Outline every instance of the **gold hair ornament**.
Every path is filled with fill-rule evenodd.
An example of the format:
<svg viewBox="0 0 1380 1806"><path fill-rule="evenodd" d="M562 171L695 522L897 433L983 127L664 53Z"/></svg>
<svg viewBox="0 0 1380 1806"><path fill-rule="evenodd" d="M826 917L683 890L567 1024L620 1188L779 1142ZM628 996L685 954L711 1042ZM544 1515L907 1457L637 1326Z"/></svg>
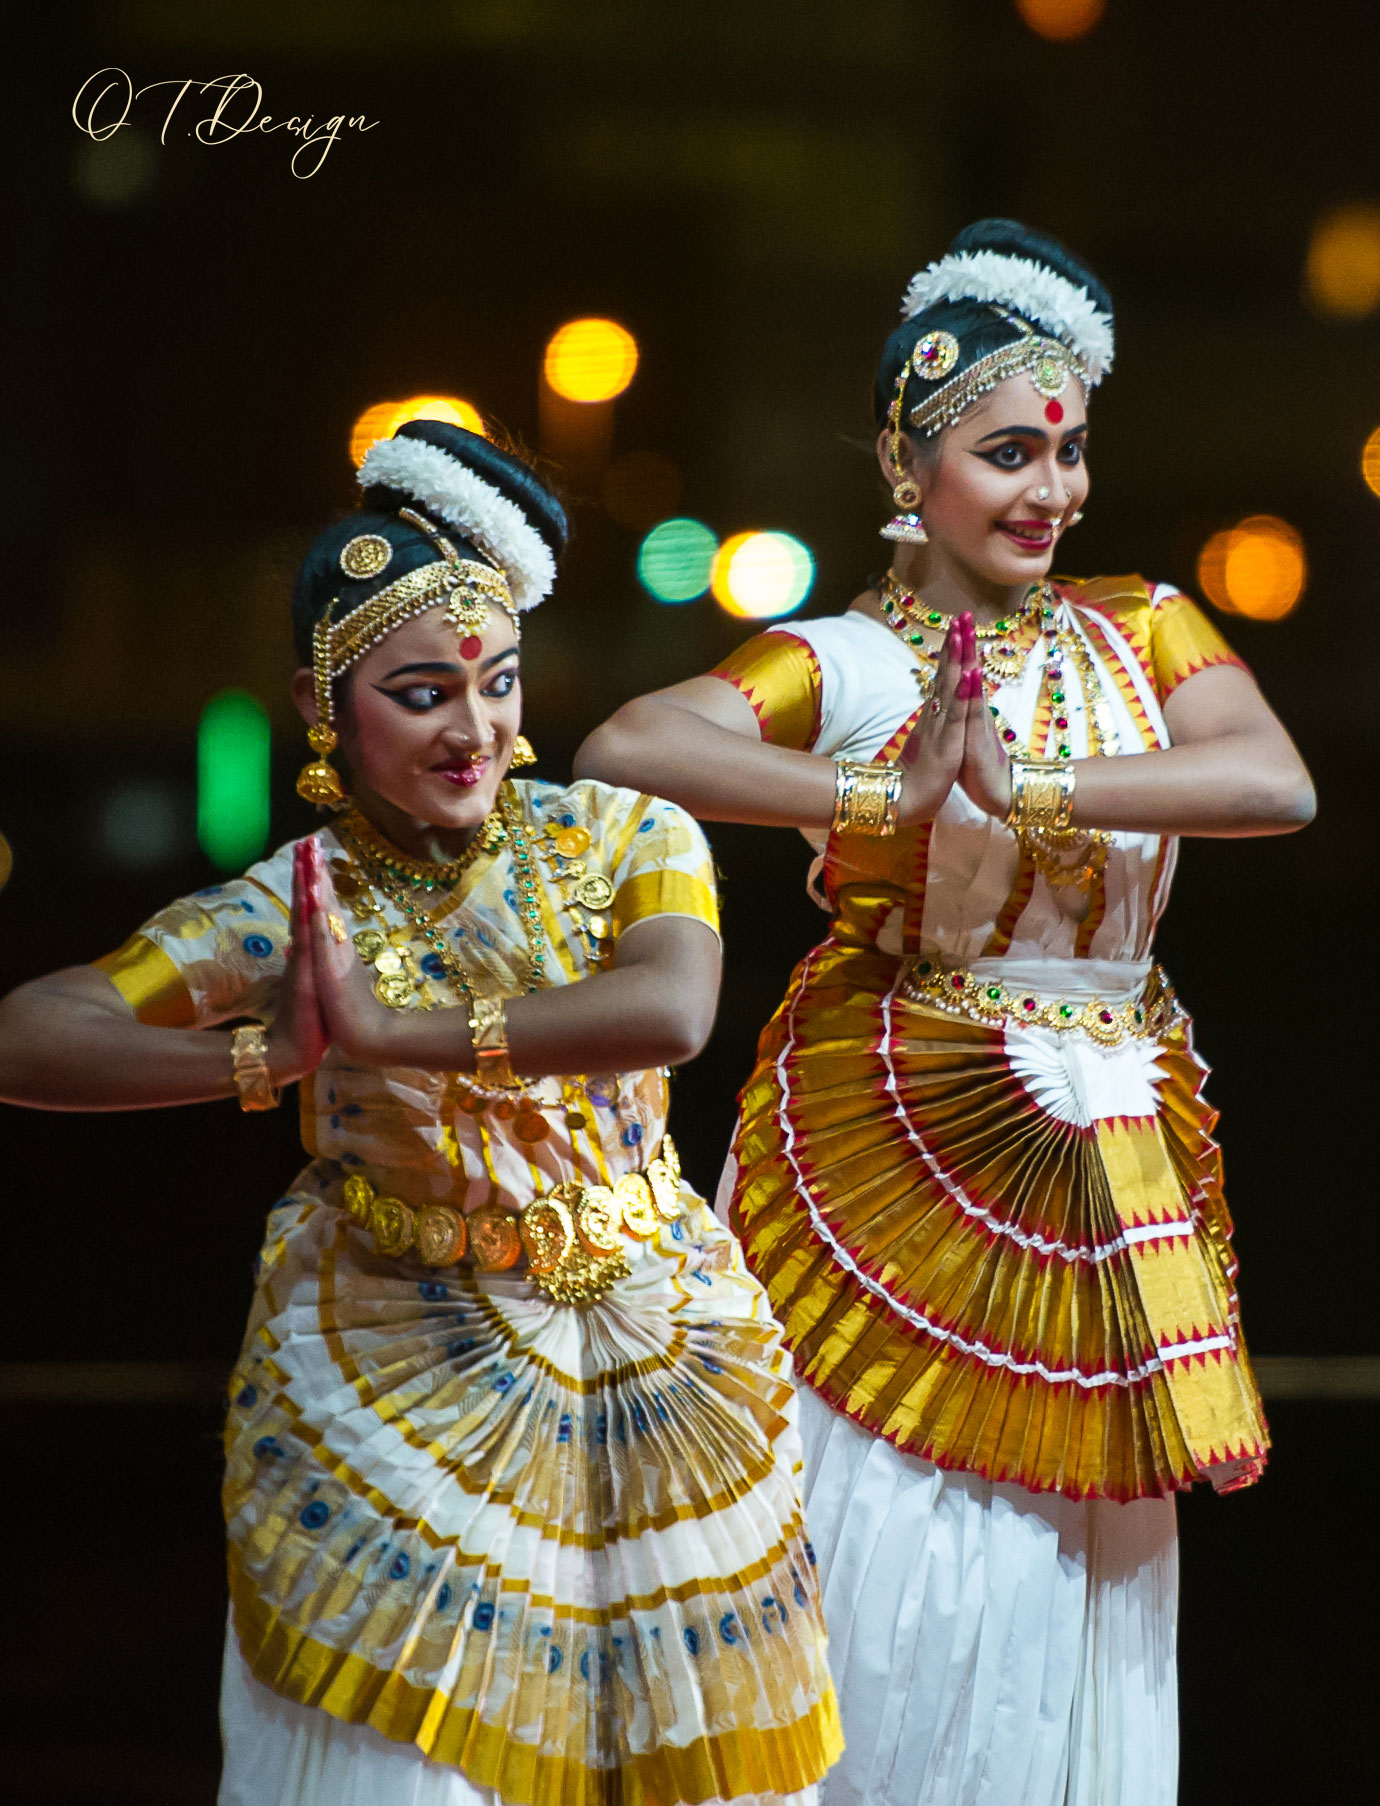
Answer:
<svg viewBox="0 0 1380 1806"><path fill-rule="evenodd" d="M456 577L456 586L446 609L447 617L461 636L482 635L488 624L488 600L496 601L508 615L516 635L520 636L519 618L504 574L491 564L462 559L455 545L425 517L408 506L398 509L399 516L427 537Z"/></svg>
<svg viewBox="0 0 1380 1806"><path fill-rule="evenodd" d="M381 574L392 560L393 548L387 539L377 534L356 535L342 548L338 564L345 575L355 580L364 581Z"/></svg>
<svg viewBox="0 0 1380 1806"><path fill-rule="evenodd" d="M971 405L1009 377L1026 374L1041 397L1052 400L1063 392L1071 377L1078 381L1085 394L1091 386L1087 370L1079 358L1060 341L1038 334L1019 316L999 307L992 310L1015 328L1020 336L977 360L912 409L908 417L910 426L930 436L955 423ZM893 405L898 433L904 377L913 362L913 353L903 373Z"/></svg>

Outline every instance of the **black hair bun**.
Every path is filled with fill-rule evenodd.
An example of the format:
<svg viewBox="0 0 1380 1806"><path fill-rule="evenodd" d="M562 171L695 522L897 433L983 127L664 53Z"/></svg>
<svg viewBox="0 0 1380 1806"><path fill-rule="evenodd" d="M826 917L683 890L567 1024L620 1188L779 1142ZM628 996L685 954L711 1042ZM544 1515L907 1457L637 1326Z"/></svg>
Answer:
<svg viewBox="0 0 1380 1806"><path fill-rule="evenodd" d="M1096 274L1052 235L1007 219L991 218L973 222L957 233L949 248L949 255L989 252L1026 259L1042 264L1078 287L1085 289L1099 311L1110 315L1113 311L1112 296Z"/></svg>
<svg viewBox="0 0 1380 1806"><path fill-rule="evenodd" d="M557 559L565 547L569 531L566 513L559 500L521 457L481 435L446 421L412 420L399 427L392 438L416 440L446 454L499 491L504 498L517 506ZM425 513L402 492L375 486L364 492L364 507L383 512L391 512L401 505L409 505ZM438 521L443 530L451 533L455 530Z"/></svg>

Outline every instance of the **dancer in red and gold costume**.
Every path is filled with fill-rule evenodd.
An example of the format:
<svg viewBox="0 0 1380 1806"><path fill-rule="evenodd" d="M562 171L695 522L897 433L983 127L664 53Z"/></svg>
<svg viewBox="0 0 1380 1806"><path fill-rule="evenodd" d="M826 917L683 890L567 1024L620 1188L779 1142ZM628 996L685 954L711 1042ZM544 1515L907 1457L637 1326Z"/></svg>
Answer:
<svg viewBox="0 0 1380 1806"><path fill-rule="evenodd" d="M799 965L747 1082L725 1191L751 1267L766 1284L802 1379L808 1518L819 1556L848 1749L821 1792L829 1806L1166 1806L1177 1792L1175 1491L1204 1479L1224 1491L1258 1476L1268 1436L1242 1337L1221 1167L1189 1020L1151 950L1182 835L1272 834L1302 826L1313 810L1308 774L1246 669L1189 598L1141 578L1050 579L1055 550L1088 498L1086 399L1112 361L1111 302L1097 279L1054 240L1007 222L983 221L913 282L878 373L879 458L894 494L893 565L840 615L769 629L710 674L630 704L586 744L579 769L669 794L702 818L797 826L812 842L830 933Z"/></svg>

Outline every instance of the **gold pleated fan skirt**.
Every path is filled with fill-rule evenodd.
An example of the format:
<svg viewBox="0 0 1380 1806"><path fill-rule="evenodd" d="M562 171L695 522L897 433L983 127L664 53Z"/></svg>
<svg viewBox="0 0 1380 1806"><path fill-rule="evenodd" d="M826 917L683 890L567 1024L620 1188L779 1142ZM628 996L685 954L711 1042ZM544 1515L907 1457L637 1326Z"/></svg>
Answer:
<svg viewBox="0 0 1380 1806"><path fill-rule="evenodd" d="M1212 1113L1200 1094L1206 1070L1192 1051L1186 1018L1158 1039L1099 1049L1083 1035L977 1024L902 998L896 959L828 941L799 966L784 1004L763 1035L757 1067L742 1096L733 1223L782 1323L800 1376L873 1432L935 1463L1074 1497L1157 1497L1206 1477L1222 1489L1256 1478L1269 1444L1263 1414L1240 1334L1233 1257Z"/></svg>
<svg viewBox="0 0 1380 1806"><path fill-rule="evenodd" d="M540 1806L655 1806L806 1789L842 1748L810 1548L802 1521L789 1356L733 1241L700 1202L640 1249L630 1276L585 1308L557 1305L515 1277L431 1272L379 1257L338 1204L339 1172L320 1162L270 1219L254 1316L232 1388L224 1495L236 1636L255 1677L284 1696L410 1743L508 1800Z"/></svg>

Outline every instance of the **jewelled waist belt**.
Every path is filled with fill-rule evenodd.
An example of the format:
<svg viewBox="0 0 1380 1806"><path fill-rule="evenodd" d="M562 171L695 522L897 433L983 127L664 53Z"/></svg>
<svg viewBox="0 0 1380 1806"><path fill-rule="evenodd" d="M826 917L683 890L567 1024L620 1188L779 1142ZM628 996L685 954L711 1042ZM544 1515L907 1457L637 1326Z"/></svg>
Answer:
<svg viewBox="0 0 1380 1806"><path fill-rule="evenodd" d="M415 1207L394 1196L380 1196L367 1178L354 1173L343 1182L343 1201L353 1221L372 1232L376 1252L396 1259L411 1253L429 1268L450 1267L469 1255L478 1270L493 1273L511 1270L526 1254L529 1276L537 1287L560 1303L583 1303L599 1296L631 1271L623 1245L624 1235L643 1242L656 1236L664 1224L682 1217L679 1159L670 1135L665 1135L660 1154L642 1171L623 1175L611 1186L567 1181L534 1198L521 1212L491 1204L467 1215L453 1206L433 1201Z"/></svg>
<svg viewBox="0 0 1380 1806"><path fill-rule="evenodd" d="M1183 1015L1174 991L1161 967L1153 966L1136 995L1119 1002L1107 1002L1095 996L1074 1001L1007 986L997 979L960 968L947 968L928 958L912 958L897 990L908 1000L993 1027L1013 1022L1066 1032L1080 1032L1106 1047L1127 1039L1163 1036Z"/></svg>

